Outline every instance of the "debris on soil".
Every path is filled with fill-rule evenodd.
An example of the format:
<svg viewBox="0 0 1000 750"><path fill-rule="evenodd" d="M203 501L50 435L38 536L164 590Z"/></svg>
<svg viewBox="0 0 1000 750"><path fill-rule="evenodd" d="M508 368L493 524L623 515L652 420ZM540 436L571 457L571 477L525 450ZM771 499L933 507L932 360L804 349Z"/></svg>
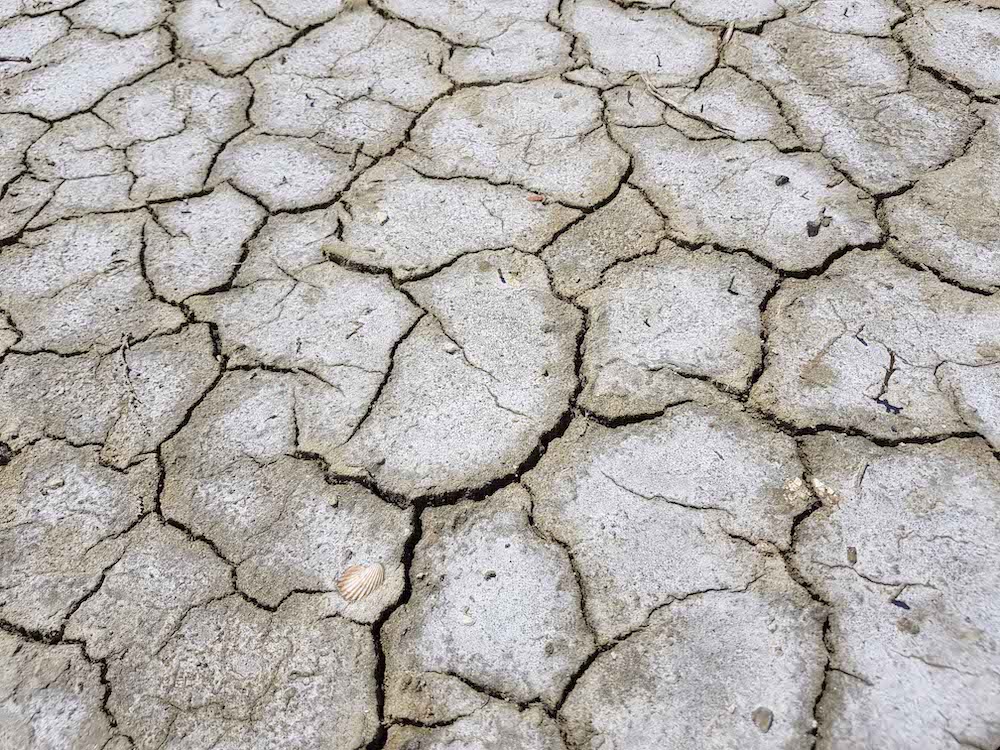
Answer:
<svg viewBox="0 0 1000 750"><path fill-rule="evenodd" d="M733 35L735 28L735 21L730 21L720 41L719 49L722 50L731 39Z"/></svg>
<svg viewBox="0 0 1000 750"><path fill-rule="evenodd" d="M878 404L884 407L887 413L894 414L898 414L902 411L902 407L892 404L886 400L881 398L876 398L875 401Z"/></svg>
<svg viewBox="0 0 1000 750"><path fill-rule="evenodd" d="M337 588L345 600L352 603L361 600L377 589L384 581L384 568L379 562L372 565L353 565L347 568L337 580Z"/></svg>
<svg viewBox="0 0 1000 750"><path fill-rule="evenodd" d="M830 226L832 222L832 217L827 216L825 207L821 210L817 219L812 221L807 221L806 227L807 229L807 235L810 237L815 237L818 235L821 228L825 228Z"/></svg>
<svg viewBox="0 0 1000 750"><path fill-rule="evenodd" d="M753 710L751 716L758 729L763 733L767 733L772 725L773 719L773 714L771 710L765 707L759 706Z"/></svg>

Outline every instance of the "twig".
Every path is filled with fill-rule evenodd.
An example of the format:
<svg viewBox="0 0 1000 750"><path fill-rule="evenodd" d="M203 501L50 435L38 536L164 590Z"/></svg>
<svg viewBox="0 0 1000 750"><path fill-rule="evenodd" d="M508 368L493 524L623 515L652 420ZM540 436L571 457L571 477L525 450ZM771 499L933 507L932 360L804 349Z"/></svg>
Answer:
<svg viewBox="0 0 1000 750"><path fill-rule="evenodd" d="M735 135L735 131L695 114L686 112L679 108L656 90L645 75L640 74L640 78L643 82L651 95L664 104L673 111L681 115L702 123L714 131L731 137Z"/></svg>

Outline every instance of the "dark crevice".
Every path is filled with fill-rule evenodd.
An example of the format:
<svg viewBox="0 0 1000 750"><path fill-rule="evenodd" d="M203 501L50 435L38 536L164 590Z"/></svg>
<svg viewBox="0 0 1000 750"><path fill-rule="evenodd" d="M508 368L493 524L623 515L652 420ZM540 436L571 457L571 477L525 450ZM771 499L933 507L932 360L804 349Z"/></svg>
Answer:
<svg viewBox="0 0 1000 750"><path fill-rule="evenodd" d="M609 428L617 428L641 423L654 420L664 416L666 412L675 407L691 403L697 403L692 399L683 399L671 403L660 409L649 412L637 412L623 415L609 416L600 414L583 407L578 407L579 412L586 418L596 423Z"/></svg>
<svg viewBox="0 0 1000 750"><path fill-rule="evenodd" d="M165 516L161 511L160 516L164 524L180 531L191 541L201 543L207 546L217 558L230 567L230 584L233 591L225 596L234 595L258 609L271 613L277 612L278 606L269 606L239 588L237 579L239 565L228 559L213 540L201 534L196 533L188 526L174 518ZM293 590L285 598L298 592ZM309 590L304 593L313 593Z"/></svg>
<svg viewBox="0 0 1000 750"><path fill-rule="evenodd" d="M413 131L420 120L437 102L453 94L459 87L453 84L446 90L430 99L424 107L414 115L405 129L402 137L398 143L383 154L374 159L366 166L354 172L347 181L344 187L328 200L310 206L271 211L271 215L298 214L306 213L317 210L329 208L339 203L361 177L383 161L390 159L402 148L407 144Z"/></svg>
<svg viewBox="0 0 1000 750"><path fill-rule="evenodd" d="M380 497L401 507L412 505L420 507L450 505L465 500L481 500L513 484L518 483L523 475L535 468L552 442L564 435L576 413L576 404L585 382L581 372L582 368L584 339L587 328L586 316L584 314L576 336L574 360L575 385L566 408L549 428L543 431L535 445L513 472L492 479L480 485L439 493L432 493L411 497L392 492L381 487L370 477L346 475L332 471L324 457L313 454L297 453L301 457L320 461L326 471L327 481L333 483L354 483L364 487ZM377 397L370 402L368 412L374 408ZM387 383L392 369L390 365L385 381ZM395 354L394 348L391 361Z"/></svg>
<svg viewBox="0 0 1000 750"><path fill-rule="evenodd" d="M385 682L386 662L385 649L382 639L382 629L391 616L409 602L413 592L412 577L413 560L417 546L421 540L423 529L422 515L424 508L420 506L414 506L411 517L412 530L404 544L401 562L404 569L404 589L394 605L385 609L371 627L372 636L376 654L375 685L378 726L374 738L365 746L367 750L383 750L388 739L388 727L385 714Z"/></svg>
<svg viewBox="0 0 1000 750"><path fill-rule="evenodd" d="M762 299L758 308L761 324L761 341L760 358L750 375L747 385L746 393L749 394L760 379L767 367L769 352L769 332L767 324L767 309L770 303L781 289L782 280L780 277Z"/></svg>
<svg viewBox="0 0 1000 750"><path fill-rule="evenodd" d="M599 640L597 630L590 621L587 610L587 593L585 583L571 545L551 533L547 533L536 521L534 514L534 495L529 485L522 483L521 485L529 495L530 501L526 514L528 525L537 538L546 543L558 545L565 555L575 580L579 597L579 606L583 622L595 643Z"/></svg>
<svg viewBox="0 0 1000 750"><path fill-rule="evenodd" d="M416 317L414 321L394 343L388 353L388 365L382 379L371 398L365 411L341 445L348 443L357 435L369 418L391 378L394 369L396 353L398 349L409 337L426 315L426 310Z"/></svg>
<svg viewBox="0 0 1000 750"><path fill-rule="evenodd" d="M253 128L253 123L250 117L250 113L255 102L256 90L252 83L247 79L250 90L250 95L244 114L247 124L225 140L214 144L216 149L206 168L201 192L183 198L198 197L209 194L215 186L209 187L213 172L221 155L225 152L230 143ZM244 195L252 198L255 202L260 203L256 198L240 191ZM153 204L159 201L147 201L148 204Z"/></svg>
<svg viewBox="0 0 1000 750"><path fill-rule="evenodd" d="M931 445L954 439L983 439L979 433L971 431L960 431L894 438L887 438L855 428L829 424L821 424L804 427L799 427L784 421L774 415L750 406L750 409L769 422L782 432L793 437L807 437L828 434L835 434L862 438L877 446L890 448L908 445Z"/></svg>
<svg viewBox="0 0 1000 750"><path fill-rule="evenodd" d="M985 297L990 297L997 294L998 290L990 291L968 285L948 276L943 272L931 266L913 261L906 257L890 242L886 248L899 263L913 270L931 273L939 281L961 291Z"/></svg>
<svg viewBox="0 0 1000 750"><path fill-rule="evenodd" d="M803 468L803 485L812 500L809 505L794 517L791 525L790 536L791 543L787 550L781 551L781 558L787 573L809 596L824 612L821 635L821 642L825 650L825 657L823 677L814 699L812 708L813 726L809 733L811 740L810 748L815 748L821 727L818 718L818 710L824 697L829 681L829 673L832 666L833 650L830 639L831 619L834 606L819 593L811 582L807 580L798 567L795 555L800 529L805 522L824 507L823 497L815 490L815 473L808 456L800 442L796 440L796 448L799 461Z"/></svg>
<svg viewBox="0 0 1000 750"><path fill-rule="evenodd" d="M596 646L592 652L580 663L567 682L554 708L553 712L559 721L561 734L568 747L572 747L567 738L565 725L560 714L566 702L583 676L587 673L598 657L610 651L633 636L649 628L657 613L673 605L692 598L721 593L730 593L739 594L748 592L753 585L766 574L760 573L742 587L718 587L699 590L672 597L652 608L639 625Z"/></svg>
<svg viewBox="0 0 1000 750"><path fill-rule="evenodd" d="M582 222L589 216L613 202L619 195L623 187L628 184L634 169L634 161L631 155L626 151L628 162L625 170L614 189L604 198L589 207L578 208L581 214L553 233L549 239L539 250L537 255L542 258L546 250L552 247L562 236ZM640 256L632 256L631 258L619 259L612 265L617 265L617 263L632 260ZM555 286L552 281L550 272L550 285L556 294ZM603 272L600 280L603 280ZM561 297L565 301L570 301ZM610 269L606 268L605 272Z"/></svg>

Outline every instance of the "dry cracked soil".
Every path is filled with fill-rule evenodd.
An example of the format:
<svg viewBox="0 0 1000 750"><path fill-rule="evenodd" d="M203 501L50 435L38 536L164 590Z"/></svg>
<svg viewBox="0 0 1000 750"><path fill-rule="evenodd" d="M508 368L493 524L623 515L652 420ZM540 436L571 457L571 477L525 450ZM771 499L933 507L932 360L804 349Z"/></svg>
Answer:
<svg viewBox="0 0 1000 750"><path fill-rule="evenodd" d="M0 749L14 750L998 750L1000 720L1000 0L0 0ZM336 585L344 569L381 564L385 580L368 597L348 602Z"/></svg>

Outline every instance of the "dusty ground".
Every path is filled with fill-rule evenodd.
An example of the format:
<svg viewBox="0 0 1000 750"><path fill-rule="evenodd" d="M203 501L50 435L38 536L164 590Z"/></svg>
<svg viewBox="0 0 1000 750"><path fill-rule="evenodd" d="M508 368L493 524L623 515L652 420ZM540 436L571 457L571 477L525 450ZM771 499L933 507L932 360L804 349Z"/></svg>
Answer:
<svg viewBox="0 0 1000 750"><path fill-rule="evenodd" d="M9 750L293 749L494 750L997 749L1000 735L1000 1L898 0L371 0L346 7L343 0L0 0L0 749ZM385 584L356 604L336 592L339 573L354 563L384 565Z"/></svg>

